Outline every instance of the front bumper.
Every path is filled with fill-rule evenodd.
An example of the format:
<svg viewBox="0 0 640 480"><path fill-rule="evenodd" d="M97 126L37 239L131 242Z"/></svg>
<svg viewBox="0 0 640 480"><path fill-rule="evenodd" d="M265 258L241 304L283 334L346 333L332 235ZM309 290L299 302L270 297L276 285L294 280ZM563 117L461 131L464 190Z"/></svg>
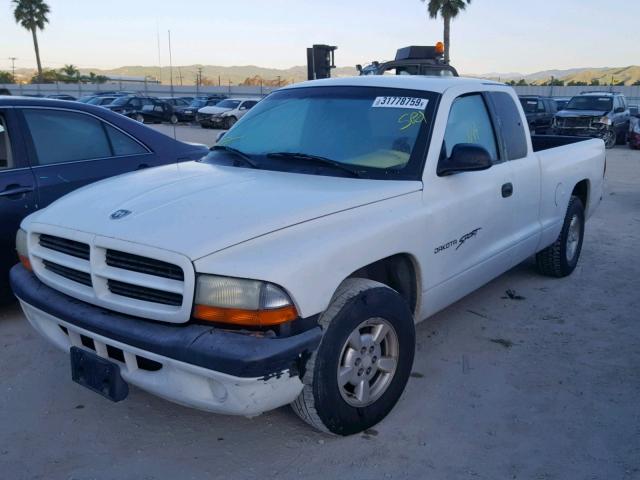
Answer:
<svg viewBox="0 0 640 480"><path fill-rule="evenodd" d="M608 132L609 128L607 127L600 128L584 127L554 127L552 130L553 135L564 136L573 136L582 137L597 138L601 138Z"/></svg>
<svg viewBox="0 0 640 480"><path fill-rule="evenodd" d="M73 299L46 286L20 264L11 269L11 284L28 320L36 330L60 348L67 351L73 346L91 350L119 365L122 377L129 383L171 401L203 410L226 414L255 415L288 404L294 400L303 388L299 375L308 356L318 346L322 332L318 326L295 336L284 338L264 338L221 330L199 324L179 325L158 323L120 314Z"/></svg>

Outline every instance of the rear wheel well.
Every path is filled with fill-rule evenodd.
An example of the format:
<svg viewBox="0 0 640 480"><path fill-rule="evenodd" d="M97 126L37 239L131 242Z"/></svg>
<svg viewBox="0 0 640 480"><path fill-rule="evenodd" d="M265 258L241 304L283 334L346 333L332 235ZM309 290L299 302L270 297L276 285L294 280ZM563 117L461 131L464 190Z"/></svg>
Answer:
<svg viewBox="0 0 640 480"><path fill-rule="evenodd" d="M589 192L589 182L586 178L576 184L572 192L572 196L577 196L581 201L585 210L586 210L588 206Z"/></svg>
<svg viewBox="0 0 640 480"><path fill-rule="evenodd" d="M418 304L419 285L415 263L411 256L407 254L398 254L374 262L355 271L347 278L364 278L376 281L385 284L398 292L407 302L411 311L415 314Z"/></svg>

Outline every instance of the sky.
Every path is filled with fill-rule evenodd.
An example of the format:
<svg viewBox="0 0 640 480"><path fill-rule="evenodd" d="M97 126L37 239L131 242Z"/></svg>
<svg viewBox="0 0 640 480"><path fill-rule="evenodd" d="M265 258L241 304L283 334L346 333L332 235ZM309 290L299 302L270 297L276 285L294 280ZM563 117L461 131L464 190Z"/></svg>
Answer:
<svg viewBox="0 0 640 480"><path fill-rule="evenodd" d="M306 64L305 48L315 43L337 45L336 65L346 66L393 58L397 48L409 45L433 44L442 39L442 20L428 20L425 4L419 0L184 0L179 1L153 0L46 0L51 7L50 22L39 37L43 66L58 69L69 62L82 68L110 68L127 65L158 65L158 32L160 39L160 61L164 66L169 64L167 31L171 30L173 65L207 64L228 66L247 65L282 68ZM530 73L542 70L587 67L620 67L640 63L640 0L618 0L614 9L606 5L613 0L473 0L470 6L452 24L451 58L454 66L465 73L513 72ZM17 57L16 68L36 67L31 34L15 24L10 0L2 0L0 6L0 70L10 70L10 57Z"/></svg>

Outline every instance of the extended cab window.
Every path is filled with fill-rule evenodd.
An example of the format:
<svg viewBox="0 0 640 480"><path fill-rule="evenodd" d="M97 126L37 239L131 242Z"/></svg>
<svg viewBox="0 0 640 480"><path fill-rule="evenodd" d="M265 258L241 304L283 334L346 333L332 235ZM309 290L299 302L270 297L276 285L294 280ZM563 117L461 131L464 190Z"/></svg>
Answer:
<svg viewBox="0 0 640 480"><path fill-rule="evenodd" d="M2 114L0 112L0 171L9 169L13 167L13 165L11 149L6 122Z"/></svg>
<svg viewBox="0 0 640 480"><path fill-rule="evenodd" d="M496 139L490 117L482 95L478 94L473 94L457 98L453 103L450 112L445 133L444 141L442 152L449 158L455 145L460 144L475 144L484 147L489 153L494 161L498 160Z"/></svg>
<svg viewBox="0 0 640 480"><path fill-rule="evenodd" d="M505 92L490 92L489 96L493 104L496 118L498 124L497 128L501 133L502 144L505 160L513 160L525 157L527 156L527 144L525 131L520 114L514 101L511 95Z"/></svg>
<svg viewBox="0 0 640 480"><path fill-rule="evenodd" d="M38 164L42 165L110 157L112 154L106 133L99 120L91 116L73 112L59 110L39 109L24 109L23 113L32 138Z"/></svg>

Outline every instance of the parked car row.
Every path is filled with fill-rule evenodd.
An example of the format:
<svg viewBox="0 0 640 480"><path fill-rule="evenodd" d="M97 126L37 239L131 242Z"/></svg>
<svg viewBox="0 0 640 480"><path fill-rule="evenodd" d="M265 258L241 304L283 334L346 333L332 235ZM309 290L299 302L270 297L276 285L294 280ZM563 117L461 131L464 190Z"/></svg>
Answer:
<svg viewBox="0 0 640 480"><path fill-rule="evenodd" d="M617 144L625 144L633 132L632 117L628 103L624 95L620 93L595 91L596 92L585 92L571 98L565 103L565 99L554 99L549 97L535 96L520 96L520 101L525 112L530 132L534 134L544 134L600 138L604 141L607 148L612 148Z"/></svg>

